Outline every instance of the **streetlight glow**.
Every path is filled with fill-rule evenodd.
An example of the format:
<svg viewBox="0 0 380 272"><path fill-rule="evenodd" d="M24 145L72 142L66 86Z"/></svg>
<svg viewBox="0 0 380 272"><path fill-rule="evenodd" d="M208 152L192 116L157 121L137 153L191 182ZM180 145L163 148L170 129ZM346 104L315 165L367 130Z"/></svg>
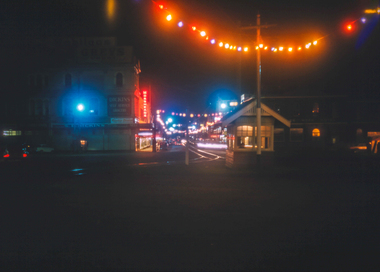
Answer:
<svg viewBox="0 0 380 272"><path fill-rule="evenodd" d="M206 32L205 31L201 31L200 34L202 37L206 36Z"/></svg>
<svg viewBox="0 0 380 272"><path fill-rule="evenodd" d="M166 18L167 21L171 21L172 19L172 15L169 14Z"/></svg>
<svg viewBox="0 0 380 272"><path fill-rule="evenodd" d="M83 104L78 104L77 107L78 112L79 111L83 111L85 107L84 106Z"/></svg>

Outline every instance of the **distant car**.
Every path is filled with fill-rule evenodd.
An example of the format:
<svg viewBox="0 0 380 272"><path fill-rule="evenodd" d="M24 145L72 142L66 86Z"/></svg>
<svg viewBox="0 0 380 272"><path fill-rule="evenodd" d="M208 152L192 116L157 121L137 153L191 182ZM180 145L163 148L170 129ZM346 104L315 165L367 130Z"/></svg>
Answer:
<svg viewBox="0 0 380 272"><path fill-rule="evenodd" d="M17 160L17 161L21 160L25 160L29 155L29 152L24 149L22 145L8 145L4 150L2 156L2 161L4 162Z"/></svg>
<svg viewBox="0 0 380 272"><path fill-rule="evenodd" d="M38 153L50 152L54 152L54 148L49 146L45 144L40 144L42 145L37 146L35 151Z"/></svg>

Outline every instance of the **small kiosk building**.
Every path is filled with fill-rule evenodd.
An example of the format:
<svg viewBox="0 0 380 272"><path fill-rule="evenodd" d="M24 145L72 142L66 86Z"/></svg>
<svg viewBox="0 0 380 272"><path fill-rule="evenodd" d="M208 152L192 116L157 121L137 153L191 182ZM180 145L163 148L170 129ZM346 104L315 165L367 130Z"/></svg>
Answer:
<svg viewBox="0 0 380 272"><path fill-rule="evenodd" d="M222 126L227 128L227 138L226 165L229 167L235 167L252 165L256 163L257 139L257 135L256 100L251 100L242 104L233 112L225 116L222 120ZM261 144L263 163L270 163L273 157L274 147L274 130L275 126L290 127L291 122L261 102Z"/></svg>

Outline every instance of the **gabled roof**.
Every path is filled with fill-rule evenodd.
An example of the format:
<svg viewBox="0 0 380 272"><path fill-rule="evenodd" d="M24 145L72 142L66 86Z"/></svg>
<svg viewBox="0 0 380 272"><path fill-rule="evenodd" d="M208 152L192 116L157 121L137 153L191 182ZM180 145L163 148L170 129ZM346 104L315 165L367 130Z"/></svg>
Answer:
<svg viewBox="0 0 380 272"><path fill-rule="evenodd" d="M222 126L224 127L236 120L238 117L246 115L247 116L256 116L256 109L257 101L255 100L250 100L245 103L241 104L235 111L223 117L221 121L222 121ZM281 122L285 125L289 127L291 126L291 121L285 118L265 105L266 104L261 103L261 112L262 116L271 116Z"/></svg>

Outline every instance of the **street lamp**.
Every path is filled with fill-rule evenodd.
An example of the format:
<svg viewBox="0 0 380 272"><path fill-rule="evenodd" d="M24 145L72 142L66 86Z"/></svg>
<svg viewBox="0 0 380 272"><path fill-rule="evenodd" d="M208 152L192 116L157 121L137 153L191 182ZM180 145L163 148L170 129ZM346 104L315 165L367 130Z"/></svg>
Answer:
<svg viewBox="0 0 380 272"><path fill-rule="evenodd" d="M83 112L83 111L85 108L83 104L81 103L77 105L77 110L81 112Z"/></svg>

